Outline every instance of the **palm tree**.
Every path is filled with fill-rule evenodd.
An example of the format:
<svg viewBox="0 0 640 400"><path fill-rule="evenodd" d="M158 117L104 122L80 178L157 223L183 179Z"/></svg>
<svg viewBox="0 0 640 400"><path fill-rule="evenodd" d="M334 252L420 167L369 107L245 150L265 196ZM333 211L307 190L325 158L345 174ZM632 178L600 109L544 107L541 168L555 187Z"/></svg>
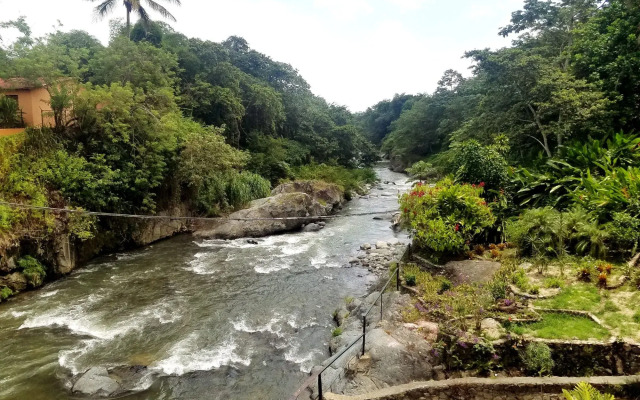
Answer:
<svg viewBox="0 0 640 400"><path fill-rule="evenodd" d="M154 11L159 13L162 17L175 22L176 18L163 6L155 0L123 0L123 5L125 6L127 13L127 21L126 25L128 34L130 32L131 22L131 13L136 12L144 23L150 22L151 20L147 11L143 6L142 3L146 3L147 6ZM119 0L87 0L91 2L95 2L100 1L100 4L95 7L96 14L100 17L104 17L111 12ZM164 0L177 5L181 5L181 0Z"/></svg>

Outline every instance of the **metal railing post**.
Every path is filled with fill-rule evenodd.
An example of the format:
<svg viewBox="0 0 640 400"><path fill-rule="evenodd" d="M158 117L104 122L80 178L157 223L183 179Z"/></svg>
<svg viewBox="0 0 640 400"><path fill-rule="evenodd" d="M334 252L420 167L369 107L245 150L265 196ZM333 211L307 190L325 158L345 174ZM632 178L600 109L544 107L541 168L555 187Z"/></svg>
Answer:
<svg viewBox="0 0 640 400"><path fill-rule="evenodd" d="M362 352L363 357L365 353L366 334L366 316L367 315L363 316L363 335Z"/></svg>
<svg viewBox="0 0 640 400"><path fill-rule="evenodd" d="M319 396L319 400L323 400L322 384L321 373L318 376L318 386Z"/></svg>

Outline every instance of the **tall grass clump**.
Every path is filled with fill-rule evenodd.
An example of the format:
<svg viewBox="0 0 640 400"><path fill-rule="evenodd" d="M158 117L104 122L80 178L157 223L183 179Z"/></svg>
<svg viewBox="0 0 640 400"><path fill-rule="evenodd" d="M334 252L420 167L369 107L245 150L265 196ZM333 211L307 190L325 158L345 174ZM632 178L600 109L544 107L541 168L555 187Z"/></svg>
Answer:
<svg viewBox="0 0 640 400"><path fill-rule="evenodd" d="M353 193L364 194L365 191L364 184L372 184L377 181L377 177L374 171L370 168L364 168L352 169L341 166L336 166L324 164L311 164L309 165L301 166L293 169L293 175L295 179L302 180L319 180L336 184L344 190L347 197Z"/></svg>

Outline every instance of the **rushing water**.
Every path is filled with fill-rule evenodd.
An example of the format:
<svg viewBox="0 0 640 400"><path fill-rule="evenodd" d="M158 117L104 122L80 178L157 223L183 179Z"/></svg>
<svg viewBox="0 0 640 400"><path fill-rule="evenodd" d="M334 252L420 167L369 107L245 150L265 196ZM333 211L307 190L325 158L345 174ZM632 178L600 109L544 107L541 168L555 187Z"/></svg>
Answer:
<svg viewBox="0 0 640 400"><path fill-rule="evenodd" d="M333 309L347 296L363 296L376 278L365 269L346 267L361 243L392 239L407 240L403 234L393 234L388 221L375 220L370 216L349 216L328 221L326 229L315 233L292 233L260 239L257 246L244 241L196 240L189 236L176 237L137 251L100 258L64 279L0 305L0 399L48 400L70 398L64 377L82 372L93 366L146 365L156 374L142 385L149 389L126 397L132 399L286 399L306 377L312 366L326 358ZM398 184L381 184L383 190L373 189L370 198L355 199L344 208L343 214L396 209L398 190L406 189L406 176L388 171L381 166L375 170L381 180Z"/></svg>

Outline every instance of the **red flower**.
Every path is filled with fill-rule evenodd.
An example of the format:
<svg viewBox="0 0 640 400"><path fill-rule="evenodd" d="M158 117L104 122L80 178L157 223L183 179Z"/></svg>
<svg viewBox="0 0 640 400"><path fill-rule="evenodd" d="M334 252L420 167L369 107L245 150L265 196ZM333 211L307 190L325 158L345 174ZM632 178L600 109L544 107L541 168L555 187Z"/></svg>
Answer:
<svg viewBox="0 0 640 400"><path fill-rule="evenodd" d="M486 206L487 204L487 202L486 201L482 201L481 204L481 205Z"/></svg>
<svg viewBox="0 0 640 400"><path fill-rule="evenodd" d="M405 213L408 213L409 211L406 207L404 210Z"/></svg>
<svg viewBox="0 0 640 400"><path fill-rule="evenodd" d="M460 229L460 224L456 224L455 226L455 230L457 233Z"/></svg>
<svg viewBox="0 0 640 400"><path fill-rule="evenodd" d="M474 184L470 185L473 187L471 188L476 188L476 185Z"/></svg>
<svg viewBox="0 0 640 400"><path fill-rule="evenodd" d="M481 187L485 187L485 182L480 182L479 186Z"/></svg>

